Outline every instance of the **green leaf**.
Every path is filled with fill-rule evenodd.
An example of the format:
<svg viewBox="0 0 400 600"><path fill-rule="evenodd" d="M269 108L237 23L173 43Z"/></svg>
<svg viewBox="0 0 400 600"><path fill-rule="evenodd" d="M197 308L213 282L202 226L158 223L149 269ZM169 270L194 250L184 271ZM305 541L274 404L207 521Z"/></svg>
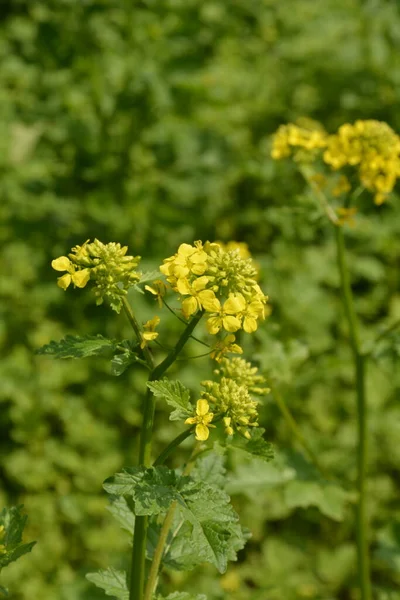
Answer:
<svg viewBox="0 0 400 600"><path fill-rule="evenodd" d="M225 487L226 474L224 449L216 443L213 450L210 450L203 453L197 458L195 466L191 473L192 477L197 480L209 483L217 486L221 488Z"/></svg>
<svg viewBox="0 0 400 600"><path fill-rule="evenodd" d="M0 555L0 569L15 561L25 554L31 551L36 542L31 542L22 544L22 534L27 520L27 516L21 513L23 506L21 505L16 507L4 508L0 514L0 524L4 529L0 537L0 544L4 546L5 552Z"/></svg>
<svg viewBox="0 0 400 600"><path fill-rule="evenodd" d="M123 496L119 496L111 498L111 505L106 508L114 517L118 522L122 528L128 532L132 537L134 530L135 519L134 515L130 509L126 500Z"/></svg>
<svg viewBox="0 0 400 600"><path fill-rule="evenodd" d="M165 378L163 380L148 382L147 385L156 397L164 398L169 406L175 409L170 415L170 421L185 419L193 414L193 406L190 402L190 391L179 381L172 381Z"/></svg>
<svg viewBox="0 0 400 600"><path fill-rule="evenodd" d="M229 502L229 496L221 489L204 481L197 481L190 477L179 476L173 471L164 466L152 468L138 467L127 469L106 481L104 487L108 493L132 497L135 515L157 515L166 512L175 501L183 523L187 523L185 530L190 536L190 555L196 558L196 564L207 561L215 565L222 574L226 569L228 560L235 559L237 551L244 546L245 540L238 522L238 518ZM173 560L178 561L175 553Z"/></svg>
<svg viewBox="0 0 400 600"><path fill-rule="evenodd" d="M126 573L123 571L119 571L109 567L107 570L101 570L95 573L87 573L86 578L98 587L104 590L105 594L109 596L113 596L121 600L129 600L129 593L126 581Z"/></svg>
<svg viewBox="0 0 400 600"><path fill-rule="evenodd" d="M141 285L149 283L155 280L160 279L161 275L160 271L158 270L152 270L154 271L149 271L142 274L139 281L134 285L135 290L136 290L143 294L144 292L142 288L140 287Z"/></svg>
<svg viewBox="0 0 400 600"><path fill-rule="evenodd" d="M118 496L132 496L134 503L134 510L136 515L156 515L167 511L172 502L178 498L176 490L179 482L179 477L171 470L164 466L160 466L155 468L134 467L125 469L122 473L118 473L104 482L103 487L109 493Z"/></svg>
<svg viewBox="0 0 400 600"><path fill-rule="evenodd" d="M37 350L36 354L53 356L55 358L74 358L74 359L92 356L108 356L116 350L120 342L106 338L101 335L91 336L74 336L68 335L59 342L53 341Z"/></svg>
<svg viewBox="0 0 400 600"><path fill-rule="evenodd" d="M350 493L334 483L322 480L294 480L287 483L284 492L284 497L286 505L290 508L306 508L310 506L315 506L326 516L336 521L343 521L345 514L345 509L351 497Z"/></svg>
<svg viewBox="0 0 400 600"><path fill-rule="evenodd" d="M0 585L0 593L1 593L6 596L8 596L9 595L8 590Z"/></svg>
<svg viewBox="0 0 400 600"><path fill-rule="evenodd" d="M228 438L227 445L235 447L263 460L268 461L272 460L274 456L273 446L262 437L265 431L263 428L251 428L251 437L249 440L238 434L234 434L230 441Z"/></svg>
<svg viewBox="0 0 400 600"><path fill-rule="evenodd" d="M147 366L145 362L139 358L137 354L129 350L125 350L123 353L117 354L112 358L111 365L111 374L115 376L119 376L124 373L127 368L132 364L137 363L143 364Z"/></svg>

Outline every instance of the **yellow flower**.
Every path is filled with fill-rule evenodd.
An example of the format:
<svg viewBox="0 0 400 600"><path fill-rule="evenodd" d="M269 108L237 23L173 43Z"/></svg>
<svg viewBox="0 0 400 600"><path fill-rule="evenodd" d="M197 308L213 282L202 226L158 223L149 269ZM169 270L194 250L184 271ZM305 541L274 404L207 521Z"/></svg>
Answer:
<svg viewBox="0 0 400 600"><path fill-rule="evenodd" d="M228 299L224 303L223 307L219 307L218 315L212 316L207 320L207 328L210 334L215 335L223 328L229 332L234 332L241 328L241 320L238 316L246 307L246 302L244 298L241 294L230 294Z"/></svg>
<svg viewBox="0 0 400 600"><path fill-rule="evenodd" d="M242 354L243 352L242 348L238 344L234 343L235 341L235 336L232 334L228 334L223 340L217 341L212 350L210 357L220 363L225 353L231 353Z"/></svg>
<svg viewBox="0 0 400 600"><path fill-rule="evenodd" d="M345 124L341 126L336 134L329 137L329 143L323 155L324 161L334 169L339 169L347 165L356 167L361 184L368 190L374 194L374 200L376 204L381 204L392 190L400 173L400 138L386 123L373 120L359 120L352 124Z"/></svg>
<svg viewBox="0 0 400 600"><path fill-rule="evenodd" d="M184 424L189 424L191 425L196 424L195 433L196 439L200 441L204 441L208 439L209 435L209 427L215 427L210 424L214 416L213 413L209 413L209 404L207 400L201 399L197 401L196 408L196 416L187 418Z"/></svg>
<svg viewBox="0 0 400 600"><path fill-rule="evenodd" d="M90 270L87 268L79 270L75 270L77 269L67 256L62 256L53 260L51 264L53 269L57 271L68 271L65 275L59 277L57 283L60 288L66 290L72 282L77 287L82 288L86 286L90 278Z"/></svg>
<svg viewBox="0 0 400 600"><path fill-rule="evenodd" d="M140 345L142 349L146 346L148 342L153 341L158 337L159 333L155 331L156 327L160 324L160 319L157 315L154 318L146 322L143 326L144 330L145 330L142 334L142 341Z"/></svg>
<svg viewBox="0 0 400 600"><path fill-rule="evenodd" d="M279 127L273 138L273 147L271 153L271 157L276 160L291 156L294 149L302 149L309 152L327 147L327 134L319 123L304 118L299 124L290 123Z"/></svg>
<svg viewBox="0 0 400 600"><path fill-rule="evenodd" d="M160 309L161 308L163 304L163 300L162 300L165 295L167 289L165 283L161 280L154 280L152 286L148 285L145 285L145 289L155 296L156 296Z"/></svg>
<svg viewBox="0 0 400 600"><path fill-rule="evenodd" d="M178 279L176 286L178 292L182 295L190 295L190 297L183 300L182 305L182 311L185 318L187 318L199 310L204 309L208 311L213 311L218 310L219 303L213 291L205 288L210 280L206 276L201 276L194 280L191 285L186 278Z"/></svg>

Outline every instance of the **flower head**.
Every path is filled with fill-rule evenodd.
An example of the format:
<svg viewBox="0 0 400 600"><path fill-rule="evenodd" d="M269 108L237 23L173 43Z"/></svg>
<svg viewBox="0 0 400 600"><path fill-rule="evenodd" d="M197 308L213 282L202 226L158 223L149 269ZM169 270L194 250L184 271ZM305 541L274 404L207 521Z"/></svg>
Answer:
<svg viewBox="0 0 400 600"><path fill-rule="evenodd" d="M381 204L392 190L400 173L400 138L386 123L374 120L359 120L352 124L345 124L341 126L336 134L329 137L329 141L323 156L324 161L336 170L346 166L356 168L358 176L362 185L374 194L375 204Z"/></svg>
<svg viewBox="0 0 400 600"><path fill-rule="evenodd" d="M327 143L327 134L320 124L309 119L300 119L297 124L291 123L279 127L273 138L273 147L271 153L272 158L276 160L288 157L294 153L295 160L309 160L315 157L316 151L326 147Z"/></svg>
<svg viewBox="0 0 400 600"><path fill-rule="evenodd" d="M104 244L96 239L92 243L88 240L81 246L75 246L69 255L60 257L52 261L52 267L59 271L68 271L58 281L58 285L66 290L71 282L77 287L84 287L90 280L94 285L94 292L97 298L96 303L101 305L104 298L108 298L113 309L119 312L122 305L122 298L127 294L127 290L141 278L136 270L140 257L127 256L127 246L122 247L119 243L113 243Z"/></svg>
<svg viewBox="0 0 400 600"><path fill-rule="evenodd" d="M183 315L187 318L201 310L210 314L207 324L209 332L214 335L223 330L231 333L241 329L247 332L255 331L259 320L264 319L267 313L265 309L267 299L257 282L258 274L251 258L245 257L244 249L236 244L223 246L218 243L203 242L197 241L193 246L182 244L175 255L166 259L160 269L175 292L180 295Z"/></svg>
<svg viewBox="0 0 400 600"><path fill-rule="evenodd" d="M206 399L201 399L197 401L196 408L196 416L187 418L185 424L196 425L195 431L196 439L200 441L204 441L208 439L209 435L209 427L215 427L210 424L214 416L213 413L209 413L209 404Z"/></svg>

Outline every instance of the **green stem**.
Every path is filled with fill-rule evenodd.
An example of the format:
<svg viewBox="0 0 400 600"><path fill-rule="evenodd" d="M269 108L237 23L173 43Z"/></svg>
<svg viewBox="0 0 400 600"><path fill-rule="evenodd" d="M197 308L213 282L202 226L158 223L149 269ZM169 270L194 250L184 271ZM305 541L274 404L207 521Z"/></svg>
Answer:
<svg viewBox="0 0 400 600"><path fill-rule="evenodd" d="M144 596L144 600L151 600L157 583L158 573L169 531L172 524L177 505L177 501L174 501L171 505L167 513L162 526L154 553ZM191 471L195 463L196 458L200 451L200 446L197 444L194 449L188 462L181 476L187 476ZM192 433L190 429L188 433Z"/></svg>
<svg viewBox="0 0 400 600"><path fill-rule="evenodd" d="M129 588L129 600L142 600L145 580L145 562L148 524L148 516L136 516L135 521L135 529L133 543ZM155 407L155 397L148 388L144 405L142 429L140 438L139 453L139 465L143 465L147 467L151 467L151 446ZM188 324L177 342L176 346L169 353L164 360L152 369L149 377L149 381L158 380L174 362L188 340L197 324L204 313L200 311Z"/></svg>
<svg viewBox="0 0 400 600"><path fill-rule="evenodd" d="M122 297L122 303L123 307L129 321L134 331L136 336L139 343L142 344L144 341L140 327L128 302L126 297ZM154 363L152 355L148 347L145 344L142 350L148 367L152 370L154 369Z"/></svg>
<svg viewBox="0 0 400 600"><path fill-rule="evenodd" d="M160 454L154 462L152 466L157 466L162 465L177 446L178 446L193 433L193 426L180 434L176 437L172 441Z"/></svg>
<svg viewBox="0 0 400 600"><path fill-rule="evenodd" d="M366 506L366 484L367 462L367 414L365 380L365 356L361 353L358 331L358 326L348 268L346 260L344 236L342 227L335 227L338 262L345 315L348 323L350 345L352 350L356 383L358 434L357 459L357 485L358 497L356 521L357 537L357 550L358 568L361 596L361 600L371 600L371 591L369 557Z"/></svg>
<svg viewBox="0 0 400 600"><path fill-rule="evenodd" d="M325 476L324 470L320 465L318 460L314 452L303 435L288 407L283 397L275 386L269 382L273 396L289 428L306 452L311 460L320 472L321 474Z"/></svg>

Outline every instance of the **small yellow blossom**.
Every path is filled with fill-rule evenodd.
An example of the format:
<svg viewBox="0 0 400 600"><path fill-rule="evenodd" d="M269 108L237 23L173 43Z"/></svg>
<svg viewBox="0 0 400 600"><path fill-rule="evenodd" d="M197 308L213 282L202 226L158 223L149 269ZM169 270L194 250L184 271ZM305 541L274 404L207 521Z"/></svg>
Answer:
<svg viewBox="0 0 400 600"><path fill-rule="evenodd" d="M82 288L86 286L90 278L90 270L87 268L77 271L74 265L67 256L62 256L53 260L51 264L56 271L68 271L65 275L59 277L57 283L60 288L66 290L72 282L77 287Z"/></svg>
<svg viewBox="0 0 400 600"><path fill-rule="evenodd" d="M155 296L156 296L160 309L161 308L163 304L163 297L164 297L166 293L166 288L167 290L165 283L161 280L157 280L153 281L151 286L149 285L144 285L145 289Z"/></svg>
<svg viewBox="0 0 400 600"><path fill-rule="evenodd" d="M213 413L209 413L209 403L205 399L201 399L197 401L196 408L196 416L187 418L184 424L196 425L195 431L196 439L200 441L206 441L209 436L209 427L215 427L210 424L214 416Z"/></svg>
<svg viewBox="0 0 400 600"><path fill-rule="evenodd" d="M148 342L153 341L158 337L159 333L155 331L156 327L160 324L160 319L157 315L152 319L147 321L143 326L144 330L145 330L142 334L142 341L140 345L142 349L146 346Z"/></svg>
<svg viewBox="0 0 400 600"><path fill-rule="evenodd" d="M309 152L311 157L313 151L326 147L327 143L327 134L320 124L310 120L305 120L298 124L290 123L279 127L273 138L273 147L271 153L271 157L276 160L291 156L292 152L297 149L301 149Z"/></svg>
<svg viewBox="0 0 400 600"><path fill-rule="evenodd" d="M225 354L230 353L242 354L243 352L242 348L237 344L235 342L235 335L229 333L223 340L217 341L212 350L210 357L218 362L220 362Z"/></svg>

